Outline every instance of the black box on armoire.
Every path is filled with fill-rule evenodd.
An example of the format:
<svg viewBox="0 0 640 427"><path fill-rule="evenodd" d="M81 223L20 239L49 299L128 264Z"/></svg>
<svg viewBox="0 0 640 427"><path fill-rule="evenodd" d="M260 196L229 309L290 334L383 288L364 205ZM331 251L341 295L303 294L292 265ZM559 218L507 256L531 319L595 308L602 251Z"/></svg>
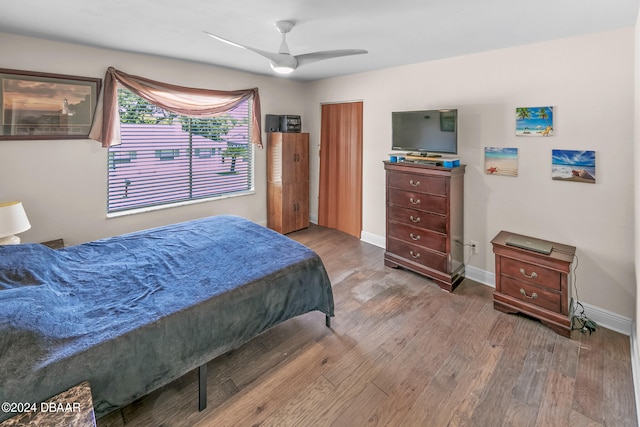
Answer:
<svg viewBox="0 0 640 427"><path fill-rule="evenodd" d="M280 130L280 117L281 116L277 115L266 114L265 121L265 131L268 132L279 132Z"/></svg>
<svg viewBox="0 0 640 427"><path fill-rule="evenodd" d="M301 133L301 116L297 115L275 115L267 114L265 118L265 131L270 132L297 133Z"/></svg>

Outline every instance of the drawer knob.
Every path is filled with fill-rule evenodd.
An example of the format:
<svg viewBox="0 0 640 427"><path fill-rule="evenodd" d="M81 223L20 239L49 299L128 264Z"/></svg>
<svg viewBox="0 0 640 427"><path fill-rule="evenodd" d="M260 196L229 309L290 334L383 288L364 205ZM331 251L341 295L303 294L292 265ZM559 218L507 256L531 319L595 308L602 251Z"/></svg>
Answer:
<svg viewBox="0 0 640 427"><path fill-rule="evenodd" d="M412 222L417 223L421 222L421 218L419 217L415 217L412 215L411 214L410 219Z"/></svg>
<svg viewBox="0 0 640 427"><path fill-rule="evenodd" d="M420 253L417 253L412 250L410 250L410 255L415 259L416 259L420 258Z"/></svg>
<svg viewBox="0 0 640 427"><path fill-rule="evenodd" d="M538 297L537 293L533 292L531 295L532 296L527 295L526 291L522 288L521 287L520 292L521 294L527 298L532 299L536 299Z"/></svg>
<svg viewBox="0 0 640 427"><path fill-rule="evenodd" d="M410 235L411 239L415 241L419 241L421 237L420 235L415 235L412 233L410 233Z"/></svg>
<svg viewBox="0 0 640 427"><path fill-rule="evenodd" d="M414 181L412 178L409 182L411 186L412 186L416 187L420 185L420 181Z"/></svg>
<svg viewBox="0 0 640 427"><path fill-rule="evenodd" d="M415 205L417 205L421 203L421 200L419 199L415 199L412 197L411 196L410 201L411 203Z"/></svg>
<svg viewBox="0 0 640 427"><path fill-rule="evenodd" d="M529 276L526 272L523 268L520 269L520 273L524 275L526 278L533 279L537 277L537 273L535 272L536 271L532 272Z"/></svg>

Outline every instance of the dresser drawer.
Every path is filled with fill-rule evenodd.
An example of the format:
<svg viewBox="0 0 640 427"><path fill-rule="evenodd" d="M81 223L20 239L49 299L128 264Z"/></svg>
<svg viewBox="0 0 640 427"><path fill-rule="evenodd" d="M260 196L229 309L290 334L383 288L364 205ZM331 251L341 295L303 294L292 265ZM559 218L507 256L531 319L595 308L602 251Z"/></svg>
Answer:
<svg viewBox="0 0 640 427"><path fill-rule="evenodd" d="M444 178L432 177L421 175L394 172L389 174L388 179L388 186L416 192L442 195L442 196L446 195L446 181Z"/></svg>
<svg viewBox="0 0 640 427"><path fill-rule="evenodd" d="M515 298L527 303L558 313L562 313L561 300L561 294L546 289L533 286L529 284L503 275L501 278L501 293Z"/></svg>
<svg viewBox="0 0 640 427"><path fill-rule="evenodd" d="M441 214L447 214L447 199L444 197L420 193L389 189L389 203L393 205L412 208L413 209Z"/></svg>
<svg viewBox="0 0 640 427"><path fill-rule="evenodd" d="M432 251L420 246L393 238L388 238L387 249L388 251L406 259L439 271L448 272L447 263L447 258L445 254Z"/></svg>
<svg viewBox="0 0 640 427"><path fill-rule="evenodd" d="M447 217L443 215L435 214L429 212L421 211L414 209L393 206L388 208L388 216L387 221L392 221L407 224L445 234L447 226Z"/></svg>
<svg viewBox="0 0 640 427"><path fill-rule="evenodd" d="M505 257L501 257L501 271L503 275L506 275L526 283L548 288L554 290L561 291L561 273L557 271L551 270L541 266Z"/></svg>
<svg viewBox="0 0 640 427"><path fill-rule="evenodd" d="M403 241L441 252L446 252L446 239L445 235L437 233L421 228L416 227L412 225L390 222L388 229L389 236L396 238Z"/></svg>

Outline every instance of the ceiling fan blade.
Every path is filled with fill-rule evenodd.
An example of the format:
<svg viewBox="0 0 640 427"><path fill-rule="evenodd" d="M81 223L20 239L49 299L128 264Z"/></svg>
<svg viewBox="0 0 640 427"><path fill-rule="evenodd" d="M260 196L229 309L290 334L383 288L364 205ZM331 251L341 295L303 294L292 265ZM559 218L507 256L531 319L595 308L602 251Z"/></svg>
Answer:
<svg viewBox="0 0 640 427"><path fill-rule="evenodd" d="M240 44L221 37L205 31L203 32L215 39L228 44L232 46L248 50L258 54L268 59L275 64L281 65L283 62L290 63L290 61L287 57L294 59L289 55L265 51Z"/></svg>
<svg viewBox="0 0 640 427"><path fill-rule="evenodd" d="M298 55L295 56L299 66L318 61L328 59L345 56L357 55L362 54L366 54L369 52L367 50L359 49L341 49L343 50L338 50L322 51Z"/></svg>

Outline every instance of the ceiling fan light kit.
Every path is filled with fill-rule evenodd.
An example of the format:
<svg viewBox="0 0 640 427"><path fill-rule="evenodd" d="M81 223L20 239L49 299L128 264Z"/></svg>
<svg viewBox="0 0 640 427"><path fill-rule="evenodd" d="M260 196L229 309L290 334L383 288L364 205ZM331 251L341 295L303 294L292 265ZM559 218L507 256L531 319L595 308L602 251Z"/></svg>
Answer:
<svg viewBox="0 0 640 427"><path fill-rule="evenodd" d="M298 55L291 55L286 40L286 34L290 32L294 27L294 23L289 21L279 21L274 24L276 28L282 35L282 41L279 49L277 53L269 52L243 45L223 38L208 32L203 31L208 35L219 41L226 43L230 45L251 51L260 55L268 59L272 70L277 73L284 74L288 74L292 72L300 66L321 60L329 59L344 56L348 56L369 53L365 50L361 49L349 49L322 51Z"/></svg>
<svg viewBox="0 0 640 427"><path fill-rule="evenodd" d="M270 66L273 71L280 74L288 74L294 71L295 67L284 66L280 66L271 62L270 61Z"/></svg>

